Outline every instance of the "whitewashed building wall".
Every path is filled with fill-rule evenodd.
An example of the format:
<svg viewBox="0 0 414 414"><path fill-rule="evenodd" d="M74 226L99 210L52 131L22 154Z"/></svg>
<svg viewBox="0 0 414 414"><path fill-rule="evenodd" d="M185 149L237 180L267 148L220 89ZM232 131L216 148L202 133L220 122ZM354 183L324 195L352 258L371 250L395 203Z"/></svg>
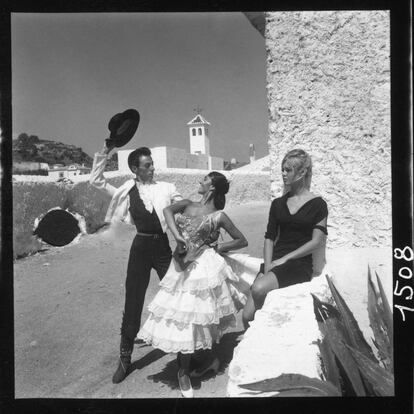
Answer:
<svg viewBox="0 0 414 414"><path fill-rule="evenodd" d="M211 170L223 170L224 168L224 163L223 158L210 156L209 159L209 164L208 169Z"/></svg>
<svg viewBox="0 0 414 414"><path fill-rule="evenodd" d="M391 245L391 156L390 133L390 14L386 11L320 11L316 12L266 12L267 83L269 114L269 142L272 197L280 195L282 190L281 171L281 160L286 152L294 148L303 148L311 154L314 165L313 169L312 190L322 195L329 205L329 245L335 247L343 245L362 247Z"/></svg>

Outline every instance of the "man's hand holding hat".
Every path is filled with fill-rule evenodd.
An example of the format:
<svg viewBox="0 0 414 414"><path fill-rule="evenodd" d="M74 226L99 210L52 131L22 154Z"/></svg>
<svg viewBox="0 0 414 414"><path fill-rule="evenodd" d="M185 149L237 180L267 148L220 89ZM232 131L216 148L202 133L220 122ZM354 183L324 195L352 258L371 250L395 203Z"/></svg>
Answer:
<svg viewBox="0 0 414 414"><path fill-rule="evenodd" d="M110 134L109 138L105 139L105 143L101 153L108 154L116 147L121 147L128 143L134 135L137 129L139 124L140 118L139 112L134 109L129 109L121 113L118 113L111 118L108 124L108 129L110 130Z"/></svg>

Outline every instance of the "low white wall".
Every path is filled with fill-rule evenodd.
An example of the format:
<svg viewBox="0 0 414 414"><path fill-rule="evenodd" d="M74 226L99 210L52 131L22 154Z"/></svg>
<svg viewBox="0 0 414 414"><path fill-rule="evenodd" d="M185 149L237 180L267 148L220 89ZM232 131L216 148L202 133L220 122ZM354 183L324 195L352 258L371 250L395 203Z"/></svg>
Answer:
<svg viewBox="0 0 414 414"><path fill-rule="evenodd" d="M202 154L198 155L194 154L187 154L187 168L194 169L201 169L208 170L209 168L209 156L207 155Z"/></svg>
<svg viewBox="0 0 414 414"><path fill-rule="evenodd" d="M103 225L106 212L110 201L109 196L102 193L89 184L89 174L71 178L75 184L57 183L44 176L25 176L13 176L13 204L14 257L20 256L37 251L41 248L32 235L33 222L39 215L47 212L50 208L57 207L66 208L83 216L86 222L87 232L92 233ZM270 179L269 174L263 174L233 175L229 172L223 172L231 181L230 190L226 197L228 205L246 203L254 201L270 201ZM155 176L156 180L174 183L183 197L198 200L200 196L197 191L199 186L199 182L208 171L197 169L158 169ZM128 169L127 173L115 171L105 172L105 176L112 185L118 187L134 175Z"/></svg>
<svg viewBox="0 0 414 414"><path fill-rule="evenodd" d="M220 170L224 169L224 162L222 158L210 156L209 159L209 170Z"/></svg>
<svg viewBox="0 0 414 414"><path fill-rule="evenodd" d="M120 150L117 152L118 158L118 171L121 172L126 173L130 173L130 170L128 164L128 157L131 152L135 150L133 149L130 149L126 150Z"/></svg>
<svg viewBox="0 0 414 414"><path fill-rule="evenodd" d="M186 153L186 151L182 149L171 147L166 147L157 147L151 148L152 157L153 159L155 168L158 169L172 168L214 170L222 170L224 167L224 162L222 158L218 157L213 157L208 155L202 154L199 155ZM127 163L128 155L134 150L118 150L118 171L126 173L130 171Z"/></svg>
<svg viewBox="0 0 414 414"><path fill-rule="evenodd" d="M166 168L186 168L187 164L187 154L185 150L177 148L166 147ZM155 158L154 160L154 164L156 168L160 168L162 167L158 164L157 164Z"/></svg>
<svg viewBox="0 0 414 414"><path fill-rule="evenodd" d="M314 315L312 298L310 292L315 294L322 299L327 297L328 290L326 281L319 276L308 283L304 283L269 292L262 309L256 312L255 318L234 351L232 360L229 367L229 378L227 390L228 397L254 397L251 392L239 387L240 385L277 377L284 373L293 373L305 375L312 378L319 378L320 370L318 358L318 346L315 341L320 338L319 329ZM268 393L260 396L261 397L270 395Z"/></svg>
<svg viewBox="0 0 414 414"><path fill-rule="evenodd" d="M372 340L374 336L370 325L367 306L367 271L369 263L372 271L377 273L381 280L389 303L392 309L392 248L365 249L361 248L337 248L327 250L327 264L321 276L314 278L311 282L294 285L283 289L273 290L267 295L263 308L257 312L254 320L235 349L229 368L229 377L227 393L231 397L250 397L254 396L238 385L277 377L282 374L294 373L319 378L321 373L319 349L314 342L321 337L314 314L313 301L310 293L314 293L322 301L332 301L325 275L333 277L335 285L353 313L365 338L376 354ZM262 393L261 397L270 395Z"/></svg>
<svg viewBox="0 0 414 414"><path fill-rule="evenodd" d="M166 147L156 147L152 149L151 150L152 158L155 165L161 168L167 168L167 152ZM118 169L120 170L119 166Z"/></svg>

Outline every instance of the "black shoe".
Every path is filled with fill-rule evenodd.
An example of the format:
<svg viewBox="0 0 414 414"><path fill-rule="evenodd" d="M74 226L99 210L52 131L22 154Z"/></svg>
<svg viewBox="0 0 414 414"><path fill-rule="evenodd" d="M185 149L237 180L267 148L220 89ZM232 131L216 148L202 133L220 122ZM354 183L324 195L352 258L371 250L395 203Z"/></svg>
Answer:
<svg viewBox="0 0 414 414"><path fill-rule="evenodd" d="M121 382L125 379L129 372L129 368L131 364L131 358L120 357L119 360L119 364L117 369L112 378L112 383L117 384Z"/></svg>
<svg viewBox="0 0 414 414"><path fill-rule="evenodd" d="M194 370L190 372L190 377L193 378L197 378L201 377L207 373L207 372L212 371L217 375L220 365L219 359L218 358L214 358L208 365L203 367L198 370Z"/></svg>

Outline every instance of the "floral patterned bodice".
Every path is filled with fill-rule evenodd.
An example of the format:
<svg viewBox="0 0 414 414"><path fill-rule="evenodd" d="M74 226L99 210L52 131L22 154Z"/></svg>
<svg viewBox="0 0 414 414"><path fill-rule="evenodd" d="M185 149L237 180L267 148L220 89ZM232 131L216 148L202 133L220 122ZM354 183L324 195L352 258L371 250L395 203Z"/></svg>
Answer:
<svg viewBox="0 0 414 414"><path fill-rule="evenodd" d="M190 216L183 214L176 214L176 224L180 233L186 241L187 245L187 249L185 254L179 256L181 264L187 263L188 264L194 260L207 248L215 244L220 234L220 231L218 227L219 218L221 211L218 211L202 216ZM178 256L177 252L173 255L178 261Z"/></svg>

